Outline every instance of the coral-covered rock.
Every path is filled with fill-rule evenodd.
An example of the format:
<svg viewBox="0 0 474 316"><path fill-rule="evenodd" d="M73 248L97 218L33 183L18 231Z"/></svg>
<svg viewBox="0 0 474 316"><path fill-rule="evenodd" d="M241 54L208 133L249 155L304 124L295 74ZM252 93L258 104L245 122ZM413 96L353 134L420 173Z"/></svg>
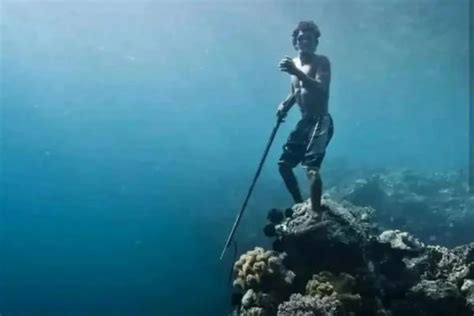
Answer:
<svg viewBox="0 0 474 316"><path fill-rule="evenodd" d="M306 286L306 295L315 296L327 296L331 295L336 292L335 291L333 286L328 282L323 282L319 280L315 277L313 277L313 279L309 281L308 282Z"/></svg>
<svg viewBox="0 0 474 316"><path fill-rule="evenodd" d="M374 232L374 227L369 220L373 210L365 207L356 207L348 203L339 203L324 197L323 202L324 213L320 216L315 215L311 208L309 201L294 206L292 215L275 227L282 250L288 254L287 266L297 274L297 282L300 288L304 288L307 282L313 275L325 270L339 272L345 272L351 274L365 265L363 257L364 251L362 250Z"/></svg>
<svg viewBox="0 0 474 316"><path fill-rule="evenodd" d="M274 286L278 284L283 285L292 285L294 274L286 269L283 264L284 254L269 250L265 251L263 248L257 247L253 250L249 251L241 256L237 262L235 262L233 270L234 276L234 281L233 283L234 289L244 292L249 289L254 289L258 290L272 285Z"/></svg>
<svg viewBox="0 0 474 316"><path fill-rule="evenodd" d="M445 316L449 315L466 316L470 315L470 312L466 306L465 299L461 294L458 288L453 283L443 280L423 280L413 287L408 294L414 304L415 305L426 314L436 316Z"/></svg>
<svg viewBox="0 0 474 316"><path fill-rule="evenodd" d="M313 296L297 294L290 295L289 301L280 304L278 308L277 316L344 316L341 302L337 299L336 295L322 296Z"/></svg>
<svg viewBox="0 0 474 316"><path fill-rule="evenodd" d="M287 212L282 220L280 215L270 218L279 224L271 223L275 231L275 241L280 251L268 251L258 248L243 255L234 266L235 288L241 291L243 296L239 309L240 315L289 315L376 316L380 315L403 316L472 316L474 307L474 243L452 249L423 243L411 234L398 230L382 231L370 221L375 210L368 207L359 207L347 202L336 202L325 196L323 200L324 213L316 215L311 209L309 201L294 206L291 212Z"/></svg>
<svg viewBox="0 0 474 316"><path fill-rule="evenodd" d="M470 279L466 279L463 284L461 288L462 293L465 295L466 299L466 304L474 315L474 280Z"/></svg>
<svg viewBox="0 0 474 316"><path fill-rule="evenodd" d="M245 294L242 299L240 311L240 315L251 316L264 316L269 315L276 310L277 304L271 295L264 293L260 292L256 292L252 289L249 289Z"/></svg>
<svg viewBox="0 0 474 316"><path fill-rule="evenodd" d="M327 271L323 271L313 276L313 278L306 284L306 295L315 296L327 296L335 293L338 300L341 302L346 313L360 311L361 298L359 294L355 292L356 281L355 278L348 274L344 273L340 273L339 275L335 275Z"/></svg>
<svg viewBox="0 0 474 316"><path fill-rule="evenodd" d="M390 244L391 248L394 249L416 251L422 250L425 246L424 244L410 234L406 232L402 232L398 230L389 230L384 232L378 237L379 243L386 243Z"/></svg>
<svg viewBox="0 0 474 316"><path fill-rule="evenodd" d="M241 311L240 314L242 316L265 316L268 314L266 314L264 309L260 307L251 307L250 309Z"/></svg>
<svg viewBox="0 0 474 316"><path fill-rule="evenodd" d="M366 207L357 207L343 202L339 203L333 201L324 196L323 199L323 210L322 215L316 214L311 209L310 200L304 203L296 204L293 208L292 216L288 218L281 224L276 226L276 231L279 236L294 237L311 234L311 237L337 241L345 244L358 243L361 236L365 236L374 229L369 220L373 213L373 209Z"/></svg>
<svg viewBox="0 0 474 316"><path fill-rule="evenodd" d="M291 288L295 274L284 267L283 262L286 254L264 249L257 246L256 248L242 255L234 265L233 273L235 278L233 284L234 290L243 294L240 304L239 315L275 315L278 304L289 296L291 292Z"/></svg>

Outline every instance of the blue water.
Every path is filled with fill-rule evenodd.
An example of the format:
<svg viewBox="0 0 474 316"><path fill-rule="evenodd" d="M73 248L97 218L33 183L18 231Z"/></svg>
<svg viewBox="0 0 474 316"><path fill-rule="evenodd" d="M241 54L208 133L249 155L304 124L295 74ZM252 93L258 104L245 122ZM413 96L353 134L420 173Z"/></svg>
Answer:
<svg viewBox="0 0 474 316"><path fill-rule="evenodd" d="M2 316L225 315L230 306L230 291L227 279L233 251L220 263L218 259L223 243L246 192L275 119L275 107L289 92L289 76L278 71L277 64L284 55L295 55L289 36L299 20L313 19L322 31L318 52L329 57L332 64L330 111L335 121L335 133L323 164L323 176L330 177L328 170L346 164L356 167L407 167L431 170L468 169L468 0L408 1L287 1L233 2L227 1L125 2L105 1L1 1L1 6L0 226L0 312ZM240 251L258 244L268 246L261 232L267 208L289 206L291 201L278 174L276 163L283 143L299 116L296 107L279 131L237 235ZM299 168L300 181L306 180Z"/></svg>

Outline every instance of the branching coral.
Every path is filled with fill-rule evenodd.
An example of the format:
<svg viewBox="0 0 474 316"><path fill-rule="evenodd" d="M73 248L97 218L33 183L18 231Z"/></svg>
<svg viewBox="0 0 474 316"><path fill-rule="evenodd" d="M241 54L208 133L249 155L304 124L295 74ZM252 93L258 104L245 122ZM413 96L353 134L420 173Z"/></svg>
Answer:
<svg viewBox="0 0 474 316"><path fill-rule="evenodd" d="M294 274L286 269L283 264L284 254L280 254L274 251L266 250L257 246L254 250L249 251L241 256L239 260L234 265L234 280L233 285L235 289L244 292L249 289L261 289L262 283L280 281L289 284L293 283Z"/></svg>
<svg viewBox="0 0 474 316"><path fill-rule="evenodd" d="M306 294L312 296L329 296L335 293L334 288L330 283L326 282L321 282L315 279L313 279L308 282L306 286Z"/></svg>
<svg viewBox="0 0 474 316"><path fill-rule="evenodd" d="M314 275L312 280L308 281L306 288L306 294L312 296L319 296L321 297L335 295L342 304L346 312L357 310L359 308L361 301L360 295L354 293L355 281L354 277L345 273L340 273L338 276L326 271L324 271Z"/></svg>

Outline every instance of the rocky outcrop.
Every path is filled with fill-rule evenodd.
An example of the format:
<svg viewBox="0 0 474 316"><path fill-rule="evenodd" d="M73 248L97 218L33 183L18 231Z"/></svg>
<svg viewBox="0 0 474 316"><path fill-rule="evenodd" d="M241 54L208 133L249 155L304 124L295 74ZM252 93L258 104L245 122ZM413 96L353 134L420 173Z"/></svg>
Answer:
<svg viewBox="0 0 474 316"><path fill-rule="evenodd" d="M245 292L236 309L240 315L281 315L368 316L375 315L410 316L420 315L433 316L472 316L474 312L474 243L452 249L424 244L409 233L398 230L381 231L373 222L374 210L369 207L356 206L347 202L337 202L325 197L323 201L324 212L319 216L312 213L309 200L285 211L272 210L268 217L270 222L265 228L266 234L274 239L272 256L281 258L284 273L278 278L284 280L289 270L293 280L285 286L253 286L249 283L238 289ZM237 267L244 266L241 260Z"/></svg>

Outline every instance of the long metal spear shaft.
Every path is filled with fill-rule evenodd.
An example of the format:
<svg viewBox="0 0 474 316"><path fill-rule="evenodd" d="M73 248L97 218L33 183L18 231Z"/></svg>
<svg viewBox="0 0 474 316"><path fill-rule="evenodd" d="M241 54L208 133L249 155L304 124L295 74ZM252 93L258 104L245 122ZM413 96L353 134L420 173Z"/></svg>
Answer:
<svg viewBox="0 0 474 316"><path fill-rule="evenodd" d="M469 44L470 48L469 61L469 70L470 68L469 77L469 112L470 110L469 119L469 183L469 191L474 194L474 90L473 92L474 86L474 62L472 53L474 48L474 1L470 1L469 6Z"/></svg>
<svg viewBox="0 0 474 316"><path fill-rule="evenodd" d="M283 119L279 118L271 133L270 137L268 141L263 155L261 159L256 173L253 180L246 197L241 209L237 216L235 221L229 234L224 247L220 257L221 261L224 256L226 251L232 241L234 235L244 212L252 192L254 188L261 171L266 158L281 122L283 122Z"/></svg>

